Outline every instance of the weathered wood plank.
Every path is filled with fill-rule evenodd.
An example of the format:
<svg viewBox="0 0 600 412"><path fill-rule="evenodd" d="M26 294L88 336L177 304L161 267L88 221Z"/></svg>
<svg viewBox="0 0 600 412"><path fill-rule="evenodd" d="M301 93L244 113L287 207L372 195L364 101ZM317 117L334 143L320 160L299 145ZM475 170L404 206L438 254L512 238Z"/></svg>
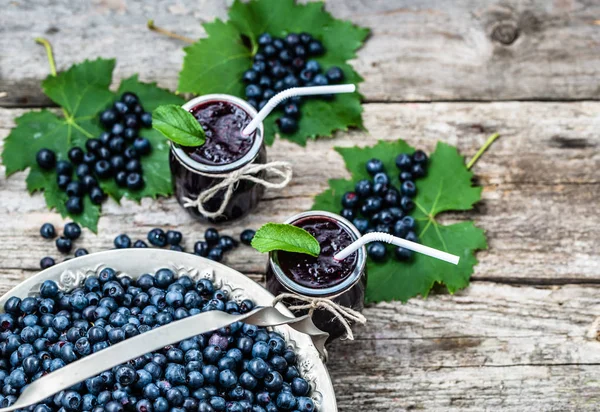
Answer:
<svg viewBox="0 0 600 412"><path fill-rule="evenodd" d="M356 68L366 80L361 90L368 101L496 100L533 99L552 100L599 99L600 91L597 81L600 73L600 33L595 22L600 12L600 3L580 1L504 0L495 3L466 0L443 3L433 0L384 0L368 1L328 0L326 8L337 17L351 20L360 25L371 28L373 34L355 62ZM40 0L6 2L0 17L0 48L3 52L0 76L0 91L8 94L0 100L1 106L16 106L48 104L39 87L39 81L49 73L43 49L33 43L34 37L45 36L54 44L59 68L63 69L75 62L99 56L118 58L117 79L139 72L143 80L156 80L163 86L175 89L183 55L183 43L151 32L146 28L146 20L153 17L159 24L194 39L205 35L199 23L226 16L226 5L232 3L215 0L183 0L170 4L158 1L133 3L117 0L90 2L54 1L51 6Z"/></svg>
<svg viewBox="0 0 600 412"><path fill-rule="evenodd" d="M487 231L491 250L479 253L480 264L476 267L475 278L537 283L599 282L600 260L597 253L600 235L595 228L600 222L596 209L600 196L600 163L596 116L600 109L600 103L574 103L392 104L366 104L365 121L371 135L360 132L338 135L336 139L312 142L304 149L283 140L268 149L271 159L286 159L294 163L295 178L286 190L269 192L255 214L224 229L225 233L237 235L246 227L257 227L268 221L281 221L293 214L311 207L313 197L326 188L327 178L347 177L340 155L330 149L335 145L372 144L379 138L388 139L402 137L415 146L431 151L438 139L457 145L464 155L472 156L492 132L499 131L503 136L475 167L479 182L484 186L483 201L471 212L445 215L445 221L472 218ZM29 197L25 190L24 173L9 179L0 177L0 238L7 239L0 253L0 267L34 270L42 256L57 253L53 246L35 235L45 220L60 224L59 216L46 210L41 196ZM139 205L125 200L121 208L112 202L106 202L97 237L87 231L79 244L94 252L112 247L112 238L123 231L135 238L142 238L153 226L178 227L185 233L188 251L195 240L201 238L205 225L193 221L184 214L174 199L164 199L154 202L147 199ZM246 273L263 273L266 258L246 247L241 247L227 257L226 263ZM8 134L14 118L23 110L0 110L0 138Z"/></svg>
<svg viewBox="0 0 600 412"><path fill-rule="evenodd" d="M598 329L597 316L600 310L597 287L568 286L544 288L521 287L475 282L468 289L453 296L438 295L425 300L413 299L407 305L380 304L365 310L368 324L356 331L357 341L336 342L330 350L329 372L332 376L341 411L405 411L409 410L462 411L500 410L505 411L596 411L600 404L597 370L600 360L600 343L595 339Z"/></svg>

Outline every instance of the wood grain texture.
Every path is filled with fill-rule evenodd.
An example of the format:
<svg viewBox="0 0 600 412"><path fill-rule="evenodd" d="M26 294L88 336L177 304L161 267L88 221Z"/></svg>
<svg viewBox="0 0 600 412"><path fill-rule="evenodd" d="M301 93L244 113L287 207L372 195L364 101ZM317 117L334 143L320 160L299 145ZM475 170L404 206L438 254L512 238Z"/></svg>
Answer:
<svg viewBox="0 0 600 412"><path fill-rule="evenodd" d="M336 342L331 349L329 369L335 384L341 410L398 411L418 410L449 411L480 411L484 410L531 411L598 410L600 399L596 370L600 361L600 343L597 339L599 306L598 287L565 286L540 288L525 286L519 287L478 282L454 296L438 295L425 300L415 299L404 305L379 304L366 310L368 324L357 331L359 338L352 342Z"/></svg>
<svg viewBox="0 0 600 412"><path fill-rule="evenodd" d="M550 100L598 99L600 95L597 79L600 74L600 32L595 22L600 14L600 4L592 1L574 0L549 2L542 0L504 0L497 2L483 2L475 0L460 0L447 3L431 0L328 0L325 7L338 18L349 19L372 30L372 35L353 64L366 81L360 89L368 101ZM80 1L56 0L50 4L44 0L16 0L7 2L0 15L0 92L7 93L0 101L1 106L37 106L51 103L41 92L39 83L49 72L43 48L34 44L34 37L45 36L54 44L59 70L86 58L117 57L116 79L120 79L139 72L142 80L157 80L159 84L175 90L182 61L184 43L150 32L146 27L147 19L155 19L157 24L192 38L205 36L200 23L226 17L226 7L232 1L212 0L179 0L175 2L108 0Z"/></svg>
<svg viewBox="0 0 600 412"><path fill-rule="evenodd" d="M313 197L327 187L327 178L348 177L342 159L331 147L373 144L379 139L404 138L411 144L431 152L437 139L456 145L465 156L471 157L491 133L498 131L502 136L475 167L478 182L484 187L483 199L472 212L443 214L442 220L448 222L473 218L488 234L490 250L478 254L481 263L475 268L474 278L540 284L556 284L576 282L597 283L600 278L600 258L597 253L600 236L596 228L600 222L596 209L600 199L600 162L597 114L600 110L600 103L588 102L567 103L506 103L366 104L365 109L366 126L371 133L355 132L309 143L306 150L286 141L278 141L268 151L270 158L289 160L294 165L295 178L283 191L269 191L256 212L222 230L237 237L245 227L258 227L268 221L278 221L311 207ZM0 238L8 239L0 253L0 268L16 268L36 270L42 255L57 255L53 245L36 236L41 224L47 220L62 225L58 215L47 211L40 195L30 196L25 192L24 172L8 179L0 177ZM184 232L188 251L208 225L195 222L184 213L173 198L153 202L147 198L140 204L124 200L121 207L110 201L104 204L97 237L86 230L79 244L94 252L112 247L112 240L118 233L127 232L135 239L143 238L153 226L178 227ZM245 273L263 273L266 262L265 257L247 247L241 247L226 258L226 263ZM0 137L6 137L15 117L25 111L2 109L0 113ZM29 245L27 250L20 246L25 243Z"/></svg>

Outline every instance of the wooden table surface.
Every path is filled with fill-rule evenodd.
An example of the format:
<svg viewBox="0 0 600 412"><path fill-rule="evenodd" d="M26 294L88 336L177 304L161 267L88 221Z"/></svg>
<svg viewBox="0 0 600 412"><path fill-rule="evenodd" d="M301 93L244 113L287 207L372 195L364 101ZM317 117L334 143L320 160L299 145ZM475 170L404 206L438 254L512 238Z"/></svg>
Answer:
<svg viewBox="0 0 600 412"><path fill-rule="evenodd" d="M341 158L331 147L374 144L376 140L402 138L431 152L437 139L456 145L465 156L471 157L491 133L498 132L503 136L473 169L483 189L483 199L472 212L446 214L445 221L472 219L488 233L489 251L481 252L470 287L452 296L441 290L425 300L416 297L407 303L381 303L365 309L369 324L356 330L356 341L334 343L329 366L341 411L487 411L597 411L600 407L600 342L596 339L600 323L600 240L598 207L600 200L600 3L588 1L562 0L437 1L433 0L327 0L329 12L372 29L372 35L353 64L366 81L360 86L365 98L365 132L338 133L334 138L310 142L305 149L280 139L268 150L271 158L293 162L296 178L284 191L269 192L254 215L221 230L231 235L269 221L279 221L311 206L313 197L327 187L327 178L347 177ZM146 30L147 18L189 37L204 36L199 23L226 16L226 3L219 0L126 1L6 0L0 16L0 138L4 138L14 125L14 118L28 110L50 105L38 83L49 73L44 52L32 39L43 35L53 43L59 69L94 56L117 57L116 81L139 71L140 78L174 90L182 60L182 43ZM41 256L57 254L53 245L38 237L39 226L47 220L61 226L60 216L47 210L41 195L30 197L25 191L24 172L7 180L0 165L0 293L37 272ZM80 243L92 252L111 248L114 236L124 231L140 239L154 226L182 230L189 248L207 226L191 220L172 198L155 201L106 203L97 236L86 230ZM244 247L227 256L225 263L259 280L264 275L265 257Z"/></svg>

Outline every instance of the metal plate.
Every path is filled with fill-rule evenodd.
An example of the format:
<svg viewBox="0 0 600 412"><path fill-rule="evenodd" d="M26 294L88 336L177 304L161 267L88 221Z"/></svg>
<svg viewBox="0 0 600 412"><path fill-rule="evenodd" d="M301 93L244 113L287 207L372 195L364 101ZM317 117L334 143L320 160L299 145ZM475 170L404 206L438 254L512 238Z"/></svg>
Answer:
<svg viewBox="0 0 600 412"><path fill-rule="evenodd" d="M124 249L96 253L72 259L49 268L24 281L0 298L0 309L10 296L26 297L39 295L39 288L42 282L49 279L56 281L62 290L68 291L80 285L87 276L97 275L103 268L110 267L118 271L118 275L127 275L135 279L145 273L153 273L162 268L169 268L179 275L187 275L196 280L203 278L213 281L216 286L226 291L230 298L238 302L247 298L262 306L270 306L275 297L260 285L239 272L224 265L192 254L158 249L146 248L148 249ZM287 343L295 349L298 357L298 367L301 375L311 384L312 390L311 395L319 411L326 412L338 411L333 387L327 370L309 336L302 334L284 325L273 328L285 337ZM276 306L284 315L294 316L281 302Z"/></svg>

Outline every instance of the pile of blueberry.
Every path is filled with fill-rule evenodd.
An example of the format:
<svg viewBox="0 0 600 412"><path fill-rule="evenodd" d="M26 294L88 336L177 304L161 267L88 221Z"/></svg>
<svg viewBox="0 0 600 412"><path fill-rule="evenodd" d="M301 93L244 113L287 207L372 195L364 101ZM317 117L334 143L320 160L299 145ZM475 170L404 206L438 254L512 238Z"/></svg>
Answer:
<svg viewBox="0 0 600 412"><path fill-rule="evenodd" d="M145 112L137 96L129 92L125 92L119 101L115 102L111 108L101 112L99 120L105 130L99 137L86 140L85 150L79 147L72 147L68 153L68 160L57 160L54 152L45 148L38 151L36 158L38 165L45 170L56 170L58 187L69 195L65 207L70 214L80 214L83 210L83 196L88 194L93 204L101 204L107 196L99 186L97 178L102 180L113 178L118 186L132 190L141 190L144 186L140 157L149 154L152 149L149 140L139 136L139 129L150 128L152 123L151 113Z"/></svg>
<svg viewBox="0 0 600 412"><path fill-rule="evenodd" d="M205 232L203 241L197 241L194 245L193 253L211 260L220 262L223 258L225 253L230 251L238 246L238 242L230 236L222 235L214 228L208 228ZM154 247L162 248L168 246L170 250L185 252L184 248L181 244L183 239L182 233L174 230L165 230L158 228L154 228L147 233L147 241ZM71 222L65 225L62 237L57 238L55 243L58 250L63 254L67 254L71 251L74 241L81 236L81 227L75 223ZM113 242L116 249L132 248L149 248L148 243L140 239L133 242L127 234L119 234ZM55 239L56 231L53 225L45 222L40 229L41 236L46 239ZM255 233L255 230L247 229L240 234L240 240L243 244L250 245ZM40 268L45 269L55 264L55 260L51 257L43 257L40 262ZM83 248L78 248L75 252L75 257L87 255L88 251Z"/></svg>
<svg viewBox="0 0 600 412"><path fill-rule="evenodd" d="M70 222L65 225L63 229L63 236L57 238L55 242L57 248L61 253L66 254L72 250L73 242L79 238L81 234L81 228L76 222ZM56 236L56 231L54 226L49 223L44 223L40 229L40 235L46 239L54 239ZM40 264L41 269L45 269L54 265L56 261L51 257L48 256L41 259ZM77 248L73 256L77 257L87 255L88 251L84 248Z"/></svg>
<svg viewBox="0 0 600 412"><path fill-rule="evenodd" d="M373 232L385 232L404 239L415 242L419 241L415 232L416 226L415 220L409 215L415 206L412 199L416 196L417 190L415 180L425 176L427 172L427 155L421 150L417 150L411 155L405 153L399 154L396 158L396 165L399 170L400 189L395 188L380 159L372 159L367 162L366 167L367 172L372 176L371 180L360 180L355 186L355 190L344 194L342 200L343 209L341 215L352 222L362 234ZM368 245L367 250L368 254L373 260L380 261L385 260L387 253L386 244L379 242L373 242ZM412 251L401 247L395 247L395 258L401 261L406 261L412 259Z"/></svg>
<svg viewBox="0 0 600 412"><path fill-rule="evenodd" d="M277 93L283 90L295 87L308 86L320 86L339 83L344 80L344 72L338 67L331 67L323 74L320 64L311 58L323 55L325 50L321 42L315 39L309 33L290 33L284 39L273 37L269 33L264 33L258 37L259 50L254 56L252 68L246 71L242 77L246 85L246 97L249 103L259 110ZM298 127L297 122L300 116L301 97L293 97L283 104L284 115L277 120L280 131L287 134L295 132ZM330 94L321 98L333 98Z"/></svg>
<svg viewBox="0 0 600 412"><path fill-rule="evenodd" d="M308 382L300 376L295 352L278 333L263 328L237 322L219 330L194 337L141 356L69 388L28 409L34 412L61 411L121 412L126 411L153 412L202 412L223 411L236 412L315 411ZM158 270L155 275L145 274L136 280L126 276L119 276L112 268L105 268L98 275L86 278L83 285L69 292L62 292L54 281L48 280L42 283L39 297L9 298L0 317L0 408L11 406L29 383L70 363L129 338L177 320L203 312L217 310L235 314L245 313L255 308L252 300L244 300L238 304L205 278L195 282L188 276L176 277L174 272L166 268Z"/></svg>

